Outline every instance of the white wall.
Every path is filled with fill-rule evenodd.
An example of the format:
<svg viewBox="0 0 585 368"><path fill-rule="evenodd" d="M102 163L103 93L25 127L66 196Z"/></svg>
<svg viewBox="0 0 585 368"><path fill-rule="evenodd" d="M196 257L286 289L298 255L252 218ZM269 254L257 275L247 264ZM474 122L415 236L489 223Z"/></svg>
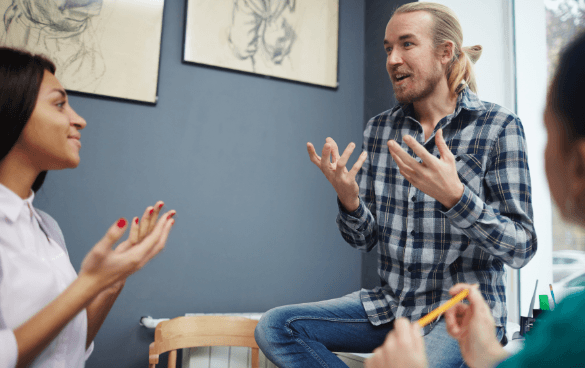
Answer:
<svg viewBox="0 0 585 368"><path fill-rule="evenodd" d="M464 32L464 46L483 45L484 51L476 66L479 97L483 100L497 103L515 112L515 76L518 90L517 113L523 123L527 139L529 162L531 172L533 203L538 240L538 252L532 261L519 272L508 269L508 284L507 291L509 319L518 322L518 307L522 315L526 315L536 279L540 279L538 294L547 294L548 284L552 282L552 230L550 198L544 172L543 152L546 135L542 121L546 75L546 38L544 22L544 5L542 1L526 0L516 0L514 13L512 0L434 0L453 9L458 16ZM516 39L517 73L514 67L514 37ZM518 302L518 288L521 293L520 306ZM516 36L514 36L513 20L516 24Z"/></svg>
<svg viewBox="0 0 585 368"><path fill-rule="evenodd" d="M518 114L521 118L525 128L528 145L529 163L531 171L533 202L538 240L538 250L535 257L527 266L520 270L521 302L521 309L522 315L527 315L536 280L539 280L537 294L550 295L549 285L552 281L552 211L550 195L544 169L544 152L546 141L546 133L543 121L543 113L546 95L547 73L547 56L545 10L543 1L527 0L515 0L516 45L518 100Z"/></svg>

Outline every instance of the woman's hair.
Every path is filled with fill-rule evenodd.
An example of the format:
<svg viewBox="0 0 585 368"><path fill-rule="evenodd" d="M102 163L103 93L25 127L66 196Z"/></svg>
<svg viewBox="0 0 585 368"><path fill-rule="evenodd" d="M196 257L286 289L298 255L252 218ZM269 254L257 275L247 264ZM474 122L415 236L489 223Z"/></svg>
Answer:
<svg viewBox="0 0 585 368"><path fill-rule="evenodd" d="M463 32L456 14L449 8L440 4L425 2L415 2L402 5L393 13L395 14L422 11L428 12L432 15L433 21L431 32L435 49L447 41L453 42L453 57L447 69L447 79L450 91L457 95L467 84L473 92L477 92L477 86L473 64L480 58L482 51L482 47L478 45L470 47L462 47L463 37Z"/></svg>
<svg viewBox="0 0 585 368"><path fill-rule="evenodd" d="M576 38L565 47L560 56L557 68L549 89L549 105L551 112L557 116L567 132L568 141L573 142L578 139L585 138L585 32L581 32Z"/></svg>
<svg viewBox="0 0 585 368"><path fill-rule="evenodd" d="M55 74L55 65L42 55L34 55L26 51L4 47L0 47L0 161L3 160L16 143L26 124L29 120L35 107L45 70ZM31 190L38 192L46 176L46 170L36 178Z"/></svg>

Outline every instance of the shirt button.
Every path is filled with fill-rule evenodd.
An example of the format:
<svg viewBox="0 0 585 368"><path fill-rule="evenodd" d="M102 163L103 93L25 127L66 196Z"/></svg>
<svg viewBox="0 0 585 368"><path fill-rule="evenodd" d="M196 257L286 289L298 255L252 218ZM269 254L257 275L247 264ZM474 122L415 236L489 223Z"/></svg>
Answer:
<svg viewBox="0 0 585 368"><path fill-rule="evenodd" d="M411 264L410 266L408 266L407 270L409 271L407 272L412 272L414 268Z"/></svg>
<svg viewBox="0 0 585 368"><path fill-rule="evenodd" d="M416 235L416 231L414 230L412 230L411 233L411 235L414 235L412 236Z"/></svg>
<svg viewBox="0 0 585 368"><path fill-rule="evenodd" d="M414 196L410 199L414 202L416 201L416 197Z"/></svg>
<svg viewBox="0 0 585 368"><path fill-rule="evenodd" d="M460 161L461 159L462 158L458 156L454 159L457 161Z"/></svg>

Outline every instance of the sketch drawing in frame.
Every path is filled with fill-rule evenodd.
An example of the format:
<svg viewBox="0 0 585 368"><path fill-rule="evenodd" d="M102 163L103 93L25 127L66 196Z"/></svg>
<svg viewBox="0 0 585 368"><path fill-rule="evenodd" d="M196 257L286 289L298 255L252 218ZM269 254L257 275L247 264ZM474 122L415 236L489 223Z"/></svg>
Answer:
<svg viewBox="0 0 585 368"><path fill-rule="evenodd" d="M337 83L339 8L339 0L187 0L186 33L185 38L184 61L264 75L335 88Z"/></svg>
<svg viewBox="0 0 585 368"><path fill-rule="evenodd" d="M21 48L48 56L57 66L56 76L67 90L153 103L156 103L164 0L0 0L0 45Z"/></svg>

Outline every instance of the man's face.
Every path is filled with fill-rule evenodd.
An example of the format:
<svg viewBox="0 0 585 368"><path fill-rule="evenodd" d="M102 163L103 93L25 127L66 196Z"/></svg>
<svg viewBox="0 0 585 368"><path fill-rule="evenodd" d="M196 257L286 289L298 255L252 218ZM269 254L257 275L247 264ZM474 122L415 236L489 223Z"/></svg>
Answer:
<svg viewBox="0 0 585 368"><path fill-rule="evenodd" d="M410 12L393 15L386 28L384 46L387 53L387 60L386 65L393 87L396 98L400 103L411 103L426 98L432 94L440 80L446 76L439 58L435 51L431 37L432 15L423 11Z"/></svg>
<svg viewBox="0 0 585 368"><path fill-rule="evenodd" d="M72 32L77 31L84 25L88 18L99 15L102 6L103 0L21 0L25 11L32 20L43 25L48 25L53 31Z"/></svg>

